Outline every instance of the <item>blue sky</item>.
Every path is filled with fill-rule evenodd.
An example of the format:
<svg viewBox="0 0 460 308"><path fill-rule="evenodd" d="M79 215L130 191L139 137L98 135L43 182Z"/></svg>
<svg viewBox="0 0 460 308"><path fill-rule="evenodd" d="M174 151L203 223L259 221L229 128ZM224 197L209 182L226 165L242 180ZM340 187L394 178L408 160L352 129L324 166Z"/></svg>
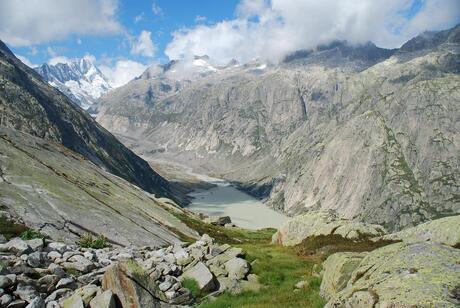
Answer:
<svg viewBox="0 0 460 308"><path fill-rule="evenodd" d="M118 2L117 18L127 33L108 35L70 34L67 38L30 46L12 47L13 52L26 57L33 63L37 64L46 62L51 58L49 47L57 55L72 58L81 57L87 53L91 54L99 58L107 57L111 59L122 58L129 58L144 63L152 62L153 58L140 55L134 55L130 53L129 41L125 35L136 37L144 30L150 31L152 40L156 48L154 59L166 63L168 59L164 52L165 47L171 40L171 34L178 29L191 27L197 24L209 24L234 17L235 9L239 0L226 0L222 1L212 0L183 0L131 1L124 0Z"/></svg>
<svg viewBox="0 0 460 308"><path fill-rule="evenodd" d="M372 41L382 47L398 47L407 40L424 31L446 29L460 23L460 0L454 0L270 0L58 0L0 0L0 38L28 65L60 61L90 55L94 61L112 80L117 87L138 75L150 65L205 54L218 64L224 64L233 58L243 63L256 58L274 62L283 58L286 54L299 49L312 48L319 44L338 39L358 43Z"/></svg>

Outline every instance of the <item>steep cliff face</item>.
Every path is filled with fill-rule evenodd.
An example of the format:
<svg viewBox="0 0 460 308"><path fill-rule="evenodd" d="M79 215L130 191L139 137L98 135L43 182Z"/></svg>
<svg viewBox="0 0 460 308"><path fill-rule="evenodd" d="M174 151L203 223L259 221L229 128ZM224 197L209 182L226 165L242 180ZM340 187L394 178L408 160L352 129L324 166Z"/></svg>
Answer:
<svg viewBox="0 0 460 308"><path fill-rule="evenodd" d="M114 137L97 123L85 112L70 102L67 97L43 81L37 73L19 61L4 44L0 41L0 126L11 128L51 141L59 143L72 150L79 153L97 165L116 175L121 177L149 192L164 196L173 197L169 183L151 169L149 165L124 146Z"/></svg>
<svg viewBox="0 0 460 308"><path fill-rule="evenodd" d="M391 231L435 218L459 213L459 167L460 45L460 26L451 30L425 34L410 41L398 50L381 50L370 44L355 49L341 42L294 54L277 66L260 63L229 66L211 73L197 75L168 92L155 91L162 81L175 82L171 75L163 74L133 82L107 95L100 100L98 122L113 132L143 141L130 143L134 150L146 156L172 158L201 167L241 184L248 191L268 198L268 204L288 213L295 214L314 209L335 209L343 216L383 225Z"/></svg>

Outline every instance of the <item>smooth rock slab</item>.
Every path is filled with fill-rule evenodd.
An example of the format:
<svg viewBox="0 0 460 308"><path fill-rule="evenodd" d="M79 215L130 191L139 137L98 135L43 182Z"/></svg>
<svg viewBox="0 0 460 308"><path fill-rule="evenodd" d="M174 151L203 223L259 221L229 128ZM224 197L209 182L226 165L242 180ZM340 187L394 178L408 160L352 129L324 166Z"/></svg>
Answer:
<svg viewBox="0 0 460 308"><path fill-rule="evenodd" d="M355 307L360 303L366 307L370 307L374 304L378 307L456 307L460 306L460 301L452 297L453 290L460 285L460 250L436 243L424 242L420 243L396 243L374 250L366 255L351 275L346 288L332 297L325 307Z"/></svg>

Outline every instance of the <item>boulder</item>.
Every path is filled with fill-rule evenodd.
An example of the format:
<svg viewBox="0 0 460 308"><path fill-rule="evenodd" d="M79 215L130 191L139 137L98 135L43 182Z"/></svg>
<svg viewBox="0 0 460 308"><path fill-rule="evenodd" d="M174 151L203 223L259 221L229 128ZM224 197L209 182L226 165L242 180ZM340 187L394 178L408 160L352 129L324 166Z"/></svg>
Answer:
<svg viewBox="0 0 460 308"><path fill-rule="evenodd" d="M19 238L14 238L4 244L0 244L0 251L3 252L10 252L14 253L19 256L25 254L32 252L32 250L28 244L27 243L27 242Z"/></svg>
<svg viewBox="0 0 460 308"><path fill-rule="evenodd" d="M320 289L320 293L322 297L328 300L335 294L345 288L350 278L353 271L357 268L364 257L365 257L366 253L340 252L329 256L323 264L324 272Z"/></svg>
<svg viewBox="0 0 460 308"><path fill-rule="evenodd" d="M406 243L402 242L386 246L370 252L362 259L357 268L353 271L345 289L332 296L325 307L428 307L455 307L460 305L460 301L452 295L454 291L460 284L460 250L448 246L430 242Z"/></svg>
<svg viewBox="0 0 460 308"><path fill-rule="evenodd" d="M241 258L235 258L231 259L225 263L225 268L228 272L228 277L240 280L245 278L248 273L250 269L250 267L249 263L245 260Z"/></svg>
<svg viewBox="0 0 460 308"><path fill-rule="evenodd" d="M134 261L118 262L109 268L105 273L103 277L102 284L103 289L112 291L118 298L123 307L141 308L142 307L160 307L160 292L157 288L155 281L149 277L147 273L136 263Z"/></svg>
<svg viewBox="0 0 460 308"><path fill-rule="evenodd" d="M84 304L82 297L76 294L75 294L70 297L64 300L62 304L62 307L65 308L83 308L85 307Z"/></svg>
<svg viewBox="0 0 460 308"><path fill-rule="evenodd" d="M39 292L32 286L24 283L19 283L17 286L16 291L15 289L14 294L22 300L23 300L29 303L33 301L35 298L39 296Z"/></svg>
<svg viewBox="0 0 460 308"><path fill-rule="evenodd" d="M10 302L7 307L8 308L24 308L27 304L28 303L24 300L15 300L11 302Z"/></svg>
<svg viewBox="0 0 460 308"><path fill-rule="evenodd" d="M0 275L0 288L3 289L7 288L13 285L14 283L10 278L5 275Z"/></svg>
<svg viewBox="0 0 460 308"><path fill-rule="evenodd" d="M95 268L95 267L94 263L84 257L80 255L72 255L68 260L68 262L63 262L62 265L65 268L75 269L76 270L83 273L87 273Z"/></svg>
<svg viewBox="0 0 460 308"><path fill-rule="evenodd" d="M212 216L205 218L204 222L211 224L220 226L224 226L227 224L231 224L232 222L230 217L228 216Z"/></svg>
<svg viewBox="0 0 460 308"><path fill-rule="evenodd" d="M460 214L455 216L447 217L431 221L391 234L381 237L381 239L398 241L400 240L406 242L429 241L440 243L454 247L460 248Z"/></svg>
<svg viewBox="0 0 460 308"><path fill-rule="evenodd" d="M206 266L203 262L198 262L198 263L184 272L180 278L181 281L187 278L194 279L197 283L201 291L209 292L207 291L213 291L217 289L217 285L216 280L214 276Z"/></svg>
<svg viewBox="0 0 460 308"><path fill-rule="evenodd" d="M26 308L45 308L45 302L41 297L37 297L27 305Z"/></svg>
<svg viewBox="0 0 460 308"><path fill-rule="evenodd" d="M32 253L27 256L27 264L32 267L34 268L43 266L45 264L46 258L46 253L44 253L36 251Z"/></svg>
<svg viewBox="0 0 460 308"><path fill-rule="evenodd" d="M356 241L381 236L386 234L385 230L382 226L355 221L341 218L333 211L322 210L320 211L313 211L300 215L296 216L288 221L279 228L272 238L272 242L286 246L291 246L299 244L305 239L312 236L340 235L344 238Z"/></svg>
<svg viewBox="0 0 460 308"><path fill-rule="evenodd" d="M107 290L98 295L91 300L90 305L91 308L117 308L115 296L112 291L108 290Z"/></svg>

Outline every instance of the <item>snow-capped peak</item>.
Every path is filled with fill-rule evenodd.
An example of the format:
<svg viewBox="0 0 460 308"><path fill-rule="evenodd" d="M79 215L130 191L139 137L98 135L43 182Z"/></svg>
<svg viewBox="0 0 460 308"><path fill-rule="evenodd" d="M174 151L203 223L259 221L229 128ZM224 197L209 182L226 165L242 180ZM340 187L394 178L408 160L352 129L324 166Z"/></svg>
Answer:
<svg viewBox="0 0 460 308"><path fill-rule="evenodd" d="M52 64L45 64L35 69L45 80L65 94L75 103L85 109L87 109L102 95L111 89L107 77L98 69L94 63L94 57L87 55L82 58L69 60Z"/></svg>

